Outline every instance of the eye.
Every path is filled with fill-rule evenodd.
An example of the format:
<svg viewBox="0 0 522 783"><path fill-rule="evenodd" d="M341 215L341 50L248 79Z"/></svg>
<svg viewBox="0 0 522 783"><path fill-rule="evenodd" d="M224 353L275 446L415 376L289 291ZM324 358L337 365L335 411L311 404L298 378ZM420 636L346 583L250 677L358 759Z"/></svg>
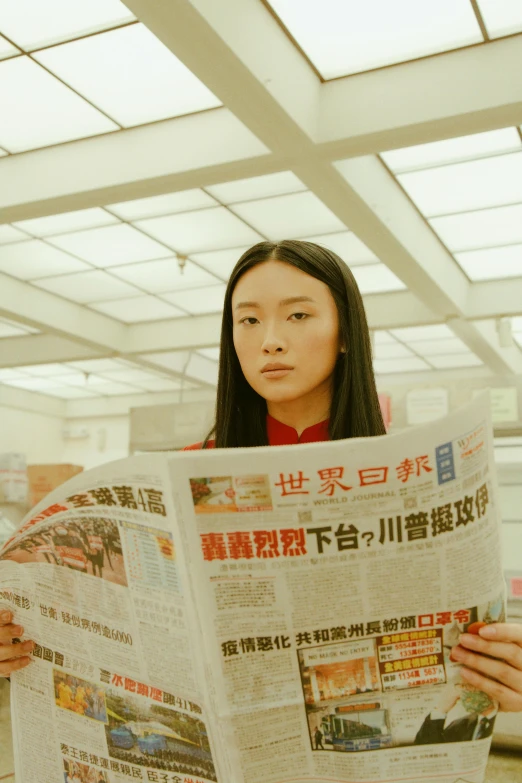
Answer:
<svg viewBox="0 0 522 783"><path fill-rule="evenodd" d="M291 315L290 318L295 320L300 321L307 319L309 316L307 313L299 312Z"/></svg>
<svg viewBox="0 0 522 783"><path fill-rule="evenodd" d="M259 321L255 317L251 316L244 318L240 320L240 324L243 324L247 326L252 326Z"/></svg>

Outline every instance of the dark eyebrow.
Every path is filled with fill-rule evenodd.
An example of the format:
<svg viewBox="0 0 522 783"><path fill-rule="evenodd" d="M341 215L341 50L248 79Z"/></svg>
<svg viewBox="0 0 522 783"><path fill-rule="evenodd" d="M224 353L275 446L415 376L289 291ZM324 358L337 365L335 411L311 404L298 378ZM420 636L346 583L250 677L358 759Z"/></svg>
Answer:
<svg viewBox="0 0 522 783"><path fill-rule="evenodd" d="M313 298L306 296L295 296L281 300L279 304L283 306L293 304L304 302L308 302L315 303L315 300ZM250 301L245 301L237 304L234 310L238 310L244 308L258 308L261 306L258 302Z"/></svg>

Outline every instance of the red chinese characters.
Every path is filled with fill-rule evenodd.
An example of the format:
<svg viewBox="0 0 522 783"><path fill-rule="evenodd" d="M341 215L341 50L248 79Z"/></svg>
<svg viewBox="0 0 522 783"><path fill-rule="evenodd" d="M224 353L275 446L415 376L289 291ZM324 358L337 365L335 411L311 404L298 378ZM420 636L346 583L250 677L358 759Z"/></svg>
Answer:
<svg viewBox="0 0 522 783"><path fill-rule="evenodd" d="M421 456L415 457L414 461L408 458L402 461L396 469L397 477L402 483L406 483L412 475L419 477L421 476L423 471L427 473L431 473L433 469L429 464L429 455L423 455Z"/></svg>
<svg viewBox="0 0 522 783"><path fill-rule="evenodd" d="M250 559L254 558L263 559L269 559L302 556L307 555L306 534L304 528L276 530L238 531L226 533L209 533L200 535L202 552L204 561Z"/></svg>

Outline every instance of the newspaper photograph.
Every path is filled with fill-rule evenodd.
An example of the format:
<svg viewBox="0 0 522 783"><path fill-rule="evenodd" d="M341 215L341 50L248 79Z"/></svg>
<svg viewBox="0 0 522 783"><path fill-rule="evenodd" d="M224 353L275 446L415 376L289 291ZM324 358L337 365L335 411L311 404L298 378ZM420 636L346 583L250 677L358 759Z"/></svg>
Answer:
<svg viewBox="0 0 522 783"><path fill-rule="evenodd" d="M17 780L24 783L158 781L170 783L360 783L422 780L427 782L482 783L498 705L463 679L451 653L462 632L476 633L483 624L505 620L504 582L500 559L499 515L488 398L484 396L446 419L395 435L275 448L206 450L159 456L138 456L79 474L39 504L0 552L0 609L8 608L36 644L31 665L12 676L12 712Z"/></svg>

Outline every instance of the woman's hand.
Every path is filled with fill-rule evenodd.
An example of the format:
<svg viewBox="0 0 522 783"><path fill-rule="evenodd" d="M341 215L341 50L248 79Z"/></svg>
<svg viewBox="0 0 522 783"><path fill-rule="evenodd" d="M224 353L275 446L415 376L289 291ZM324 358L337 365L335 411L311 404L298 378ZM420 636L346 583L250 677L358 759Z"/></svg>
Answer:
<svg viewBox="0 0 522 783"><path fill-rule="evenodd" d="M22 643L13 644L13 639L17 639L21 637L23 633L23 628L12 623L12 614L8 611L0 612L0 677L8 677L14 672L27 666L31 661L29 655L32 651L34 647L34 642L30 641L26 641Z"/></svg>
<svg viewBox="0 0 522 783"><path fill-rule="evenodd" d="M452 649L451 658L464 665L461 671L462 679L477 687L498 702L500 711L509 712L522 712L522 624L495 623L481 628L478 635L465 633L460 636L459 645Z"/></svg>

